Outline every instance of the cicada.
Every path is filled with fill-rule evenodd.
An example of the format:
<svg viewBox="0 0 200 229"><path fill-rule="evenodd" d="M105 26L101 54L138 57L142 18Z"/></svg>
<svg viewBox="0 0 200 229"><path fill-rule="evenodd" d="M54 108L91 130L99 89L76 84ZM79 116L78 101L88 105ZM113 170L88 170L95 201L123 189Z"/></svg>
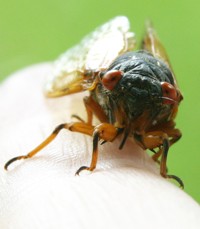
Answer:
<svg viewBox="0 0 200 229"><path fill-rule="evenodd" d="M179 104L183 98L178 86L166 53L163 46L157 37L155 31L150 23L146 27L146 31L141 43L141 48L137 51L133 51L136 45L134 33L130 31L129 20L124 16L118 16L99 27L86 37L77 45L67 51L55 61L54 68L51 79L46 86L45 93L48 97L57 97L88 90L88 95L83 99L87 113L87 120L85 121L76 115L78 122L66 123L60 124L42 143L26 155L18 156L11 159L5 165L6 171L10 164L17 160L31 158L52 141L62 129L66 129L92 136L93 140L93 147L91 163L89 166L82 166L76 171L77 176L81 171L86 170L92 171L96 168L98 155L98 146L100 139L102 143L113 142L120 135L122 135L122 140L118 148L122 149L128 137L132 138L144 149L148 149L154 152L152 158L160 163L160 173L162 177L175 179L182 188L184 186L182 181L178 176L167 174L167 158L169 147L179 140L181 136L180 130L175 127L175 117L177 113ZM93 115L100 121L98 125L93 125Z"/></svg>

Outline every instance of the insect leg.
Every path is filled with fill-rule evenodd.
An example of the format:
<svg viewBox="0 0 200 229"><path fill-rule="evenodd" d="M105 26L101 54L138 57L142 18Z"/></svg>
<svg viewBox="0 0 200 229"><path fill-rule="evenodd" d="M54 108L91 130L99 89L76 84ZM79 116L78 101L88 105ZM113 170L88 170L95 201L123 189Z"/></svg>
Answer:
<svg viewBox="0 0 200 229"><path fill-rule="evenodd" d="M97 102L95 102L93 98L91 97L93 96L88 96L84 97L84 103L86 108L88 120L87 119L87 123L91 125L92 123L92 119L93 113L100 121L101 122L107 122L108 120L108 119L101 107Z"/></svg>
<svg viewBox="0 0 200 229"><path fill-rule="evenodd" d="M87 121L86 123L90 125L92 125L93 115L93 114L102 122L107 122L108 120L107 116L105 114L102 109L100 105L94 101L94 99L90 96L85 96L83 100L86 110L87 114ZM77 115L72 115L72 117L77 119L82 122L86 122L85 121Z"/></svg>
<svg viewBox="0 0 200 229"><path fill-rule="evenodd" d="M98 143L100 139L102 139L106 141L113 141L118 134L118 128L117 128L110 124L106 123L102 123L98 125L94 128L93 137L93 149L91 162L89 167L85 166L80 167L77 171L76 174L78 176L81 171L86 170L93 171L96 167L98 156Z"/></svg>
<svg viewBox="0 0 200 229"><path fill-rule="evenodd" d="M80 121L81 122L85 122L81 117L75 114L74 114L70 116L72 117L70 118L74 118Z"/></svg>
<svg viewBox="0 0 200 229"><path fill-rule="evenodd" d="M89 167L85 166L81 166L76 172L75 175L79 175L80 172L84 170L86 170L93 171L96 167L98 155L98 147L99 135L98 131L94 131L93 138L93 147L92 158L91 163Z"/></svg>
<svg viewBox="0 0 200 229"><path fill-rule="evenodd" d="M182 180L178 177L174 175L168 175L166 171L167 171L166 166L167 157L169 146L170 145L168 139L164 139L163 142L163 148L161 160L160 167L160 172L162 176L166 178L170 178L176 180L179 184L182 189L184 188L184 184Z"/></svg>
<svg viewBox="0 0 200 229"><path fill-rule="evenodd" d="M170 140L170 147L172 145L180 139L182 135L179 129L174 129L170 130L166 130L166 132L170 138L169 142Z"/></svg>
<svg viewBox="0 0 200 229"><path fill-rule="evenodd" d="M168 128L164 129L164 132L168 135L170 146L172 145L180 139L182 135L179 129L166 129ZM159 151L155 153L152 157L153 160L158 161L158 159L161 155L162 154L162 150L160 149Z"/></svg>
<svg viewBox="0 0 200 229"><path fill-rule="evenodd" d="M167 159L168 151L170 146L170 142L168 134L161 131L153 131L145 134L142 139L142 143L144 144L147 149L152 149L157 147L161 148L160 149L155 157L156 159L160 156L161 156L160 167L160 174L165 178L171 178L175 180L179 183L180 187L183 188L184 186L184 185L181 179L178 177L174 175L168 175L167 172L167 168L166 163L167 165ZM173 143L173 140L172 141Z"/></svg>
<svg viewBox="0 0 200 229"><path fill-rule="evenodd" d="M159 163L157 164L160 164L159 157L160 157L162 153L162 149L159 149L157 153L156 151L155 153L152 157L153 160L157 162Z"/></svg>
<svg viewBox="0 0 200 229"><path fill-rule="evenodd" d="M118 129L112 125L107 123L102 123L98 125L95 127L83 122L77 122L75 123L67 123L61 124L55 128L55 129L50 136L46 138L43 142L34 149L28 153L28 154L15 157L11 159L5 164L4 168L7 170L8 166L15 161L23 159L31 158L51 142L53 141L59 132L63 129L67 129L74 132L77 132L93 136L93 151L91 163L89 167L83 166L76 172L77 176L82 170L88 170L93 171L96 167L98 155L98 143L99 139L102 139L106 141L113 141L117 135L118 133Z"/></svg>
<svg viewBox="0 0 200 229"><path fill-rule="evenodd" d="M34 149L28 153L28 154L15 157L9 160L4 167L6 171L8 167L8 166L15 161L23 159L31 158L32 157L36 154L51 142L52 142L61 130L65 128L66 129L70 129L68 130L80 132L85 134L92 135L94 127L90 125L88 125L84 123L69 123L71 124L63 123L65 124L61 124L56 127L50 136L46 138L43 142Z"/></svg>

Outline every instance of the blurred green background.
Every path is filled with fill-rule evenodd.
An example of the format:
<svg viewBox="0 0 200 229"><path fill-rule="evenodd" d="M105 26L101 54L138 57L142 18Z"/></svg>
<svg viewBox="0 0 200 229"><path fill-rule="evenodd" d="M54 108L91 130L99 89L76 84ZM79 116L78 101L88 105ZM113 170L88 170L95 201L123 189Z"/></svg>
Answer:
<svg viewBox="0 0 200 229"><path fill-rule="evenodd" d="M28 0L10 0L6 1L0 0L0 79L2 80L11 73L16 70L35 63L47 61L55 59L59 54L78 42L85 35L96 27L117 15L125 15L129 17L132 26L132 30L136 32L137 38L140 39L144 30L144 23L146 19L151 19L169 55L181 89L185 98L181 105L177 121L177 126L183 131L183 138L171 148L168 162L169 172L177 175L181 177L185 184L185 191L200 203L200 146L198 145L200 128L200 104L199 95L200 73L200 20L199 16L200 8L200 4L198 0L161 0L153 0L149 1L141 0L117 0L113 1L105 0L98 1L90 0L36 0L32 1Z"/></svg>

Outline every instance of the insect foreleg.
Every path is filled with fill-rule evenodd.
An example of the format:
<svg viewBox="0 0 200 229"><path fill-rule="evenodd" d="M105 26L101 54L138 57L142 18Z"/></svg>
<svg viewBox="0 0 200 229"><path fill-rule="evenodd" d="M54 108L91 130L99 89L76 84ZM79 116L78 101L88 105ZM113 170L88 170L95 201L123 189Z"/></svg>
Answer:
<svg viewBox="0 0 200 229"><path fill-rule="evenodd" d="M93 149L91 162L89 167L85 166L80 167L77 171L76 174L78 176L81 171L86 170L93 171L96 167L98 156L98 143L100 139L104 140L105 141L113 141L118 134L118 128L117 128L110 124L106 123L102 123L98 125L94 128L93 137Z"/></svg>
<svg viewBox="0 0 200 229"><path fill-rule="evenodd" d="M11 159L5 164L4 168L7 170L8 166L15 161L23 159L31 158L51 142L53 141L58 134L62 129L67 129L74 132L77 132L93 136L93 147L92 158L91 163L89 167L83 166L76 172L76 176L77 175L83 170L88 170L93 171L96 167L98 155L98 141L101 139L107 141L113 141L118 134L118 128L117 128L110 124L106 123L102 123L98 125L95 127L86 123L82 122L76 122L74 123L67 123L61 124L55 128L55 129L50 136L46 138L43 142L34 149L28 153L29 154L19 156Z"/></svg>
<svg viewBox="0 0 200 229"><path fill-rule="evenodd" d="M43 142L34 149L27 154L28 155L23 155L15 157L9 160L4 167L6 171L8 167L8 166L15 161L23 159L31 158L32 157L36 154L51 142L53 141L58 134L62 129L68 129L72 131L80 132L85 134L92 135L94 127L85 123L68 123L70 124L65 123L63 124L61 124L56 127L50 136L46 138Z"/></svg>

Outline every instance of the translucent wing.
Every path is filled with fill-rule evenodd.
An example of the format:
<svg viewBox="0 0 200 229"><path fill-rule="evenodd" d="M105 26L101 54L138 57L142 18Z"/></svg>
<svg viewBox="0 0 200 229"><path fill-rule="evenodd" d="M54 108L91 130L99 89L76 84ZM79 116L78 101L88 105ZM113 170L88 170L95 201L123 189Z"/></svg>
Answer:
<svg viewBox="0 0 200 229"><path fill-rule="evenodd" d="M173 71L168 57L164 47L158 38L154 29L150 22L148 22L146 28L146 33L142 41L142 49L144 49L151 53L154 56L162 60L166 63L173 73ZM177 82L175 77L174 75L174 81L177 88Z"/></svg>
<svg viewBox="0 0 200 229"><path fill-rule="evenodd" d="M46 96L53 97L60 96L77 92L85 90L89 87L87 83L93 80L92 75L89 80L88 77L87 72L97 72L108 67L110 64L117 56L134 48L135 44L134 33L129 31L130 28L128 19L123 16L118 16L98 28L93 32L87 36L77 45L70 49L60 56L60 57L54 64L54 68L52 77L51 81L47 84L46 89Z"/></svg>

